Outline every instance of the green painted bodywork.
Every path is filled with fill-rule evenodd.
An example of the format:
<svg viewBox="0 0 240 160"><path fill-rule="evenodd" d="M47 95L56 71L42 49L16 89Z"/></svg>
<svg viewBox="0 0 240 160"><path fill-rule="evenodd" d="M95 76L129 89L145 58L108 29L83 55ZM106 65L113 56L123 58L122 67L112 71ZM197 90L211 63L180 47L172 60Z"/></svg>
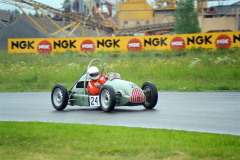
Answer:
<svg viewBox="0 0 240 160"><path fill-rule="evenodd" d="M89 81L88 75L87 72L88 68L92 65L93 62L99 62L102 66L102 68L100 68L101 74L103 74L108 77L108 81L106 81L104 85L107 85L112 86L116 94L116 102L115 106L134 105L142 105L140 104L130 103L130 98L132 94L132 92L134 88L138 88L142 91L137 85L131 82L123 80L121 80L120 75L120 74L112 72L107 73L103 64L100 60L96 59L93 59L89 64L87 68L86 69L72 88L70 89L69 94L70 95L69 99L69 103L72 105L86 106L90 106L89 101L89 95L87 87L86 87Z"/></svg>
<svg viewBox="0 0 240 160"><path fill-rule="evenodd" d="M72 90L73 94L72 95L73 103L71 104L75 105L84 106L89 106L89 97L87 88L77 88L77 84L75 84ZM84 83L84 82L86 79L86 75L83 75L79 80L78 82L80 82Z"/></svg>
<svg viewBox="0 0 240 160"><path fill-rule="evenodd" d="M116 95L116 106L121 106L128 105L131 103L129 103L132 92L134 88L137 88L142 89L135 84L131 82L119 79L108 78L110 79L104 83L106 84L103 85L107 85L112 86L115 91ZM74 105L85 106L89 106L89 96L87 88L77 88L77 84L76 83L72 90L73 94L72 95L73 102L71 103ZM89 80L90 79L86 79L86 74L79 79L78 83L84 83L85 79L86 80L86 84ZM136 103L135 105L137 105ZM139 105L141 105L140 103Z"/></svg>
<svg viewBox="0 0 240 160"><path fill-rule="evenodd" d="M75 93L75 95L74 93L72 98L76 100L73 101L73 105L85 106L89 106L89 96L88 95L80 94Z"/></svg>
<svg viewBox="0 0 240 160"><path fill-rule="evenodd" d="M107 81L104 85L109 85L113 87L116 93L120 93L121 93L121 96L117 96L119 95L117 94L116 99L116 106L123 106L129 104L130 97L132 94L132 90L135 88L140 88L137 85L131 82L123 80L117 79L112 79L111 81L111 79Z"/></svg>

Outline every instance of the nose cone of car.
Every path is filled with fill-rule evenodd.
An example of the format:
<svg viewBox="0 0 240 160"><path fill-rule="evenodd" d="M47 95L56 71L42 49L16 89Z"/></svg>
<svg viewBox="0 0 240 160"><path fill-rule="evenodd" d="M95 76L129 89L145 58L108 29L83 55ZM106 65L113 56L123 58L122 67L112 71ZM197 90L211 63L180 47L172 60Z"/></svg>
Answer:
<svg viewBox="0 0 240 160"><path fill-rule="evenodd" d="M130 98L130 102L135 103L141 103L145 102L146 98L142 91L138 88L134 88L132 92L132 94Z"/></svg>

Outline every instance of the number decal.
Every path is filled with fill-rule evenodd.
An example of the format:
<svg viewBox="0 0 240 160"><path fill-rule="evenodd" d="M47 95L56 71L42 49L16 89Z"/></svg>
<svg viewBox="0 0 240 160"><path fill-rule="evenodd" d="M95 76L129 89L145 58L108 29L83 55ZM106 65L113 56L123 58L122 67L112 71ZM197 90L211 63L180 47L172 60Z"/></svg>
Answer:
<svg viewBox="0 0 240 160"><path fill-rule="evenodd" d="M132 87L130 88L138 88L138 86L137 85L132 83L133 84L128 84Z"/></svg>
<svg viewBox="0 0 240 160"><path fill-rule="evenodd" d="M93 104L94 106L94 97L89 98L92 99L90 101L92 106Z"/></svg>
<svg viewBox="0 0 240 160"><path fill-rule="evenodd" d="M90 106L94 106L95 107L100 106L99 97L100 96L89 96L89 102Z"/></svg>

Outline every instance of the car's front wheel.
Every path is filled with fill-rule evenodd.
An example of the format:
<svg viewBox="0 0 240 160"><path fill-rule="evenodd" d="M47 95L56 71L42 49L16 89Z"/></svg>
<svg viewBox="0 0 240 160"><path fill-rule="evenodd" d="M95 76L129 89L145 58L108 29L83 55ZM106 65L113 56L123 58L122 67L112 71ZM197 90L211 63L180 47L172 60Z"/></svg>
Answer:
<svg viewBox="0 0 240 160"><path fill-rule="evenodd" d="M114 110L116 102L116 95L114 90L112 86L106 85L105 85L101 88L100 95L100 105L101 109L105 112L112 112L110 111Z"/></svg>
<svg viewBox="0 0 240 160"><path fill-rule="evenodd" d="M54 86L52 90L51 97L52 104L55 109L59 111L61 111L65 109L67 105L68 101L68 93L67 89L64 85L60 84L58 84Z"/></svg>
<svg viewBox="0 0 240 160"><path fill-rule="evenodd" d="M143 90L145 97L146 95L146 100L143 104L143 106L147 109L152 109L156 106L158 99L158 92L156 86L151 82L145 82L142 86L142 90Z"/></svg>

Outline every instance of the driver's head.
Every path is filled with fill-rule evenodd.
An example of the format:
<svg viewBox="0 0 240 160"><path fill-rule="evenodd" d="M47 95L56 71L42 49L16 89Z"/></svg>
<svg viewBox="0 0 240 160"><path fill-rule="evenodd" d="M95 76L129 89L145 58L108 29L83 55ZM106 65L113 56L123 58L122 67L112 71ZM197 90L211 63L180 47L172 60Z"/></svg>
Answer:
<svg viewBox="0 0 240 160"><path fill-rule="evenodd" d="M87 71L89 75L89 78L95 80L97 80L99 77L99 69L97 67L93 66L87 69L89 70Z"/></svg>

